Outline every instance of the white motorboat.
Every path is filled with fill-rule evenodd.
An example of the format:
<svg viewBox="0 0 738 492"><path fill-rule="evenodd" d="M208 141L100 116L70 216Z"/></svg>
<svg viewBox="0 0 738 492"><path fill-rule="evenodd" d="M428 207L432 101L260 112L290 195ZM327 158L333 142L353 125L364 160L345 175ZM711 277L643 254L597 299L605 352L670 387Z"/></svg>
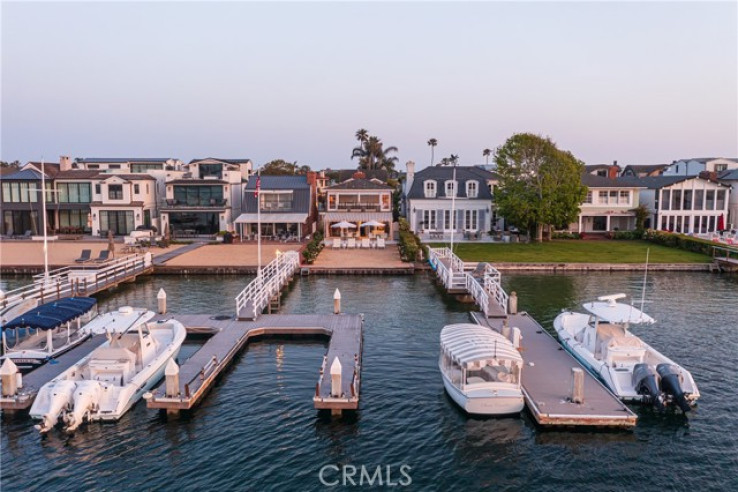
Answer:
<svg viewBox="0 0 738 492"><path fill-rule="evenodd" d="M11 359L21 372L28 372L59 356L77 346L89 337L90 333L84 326L97 315L97 300L89 297L68 297L37 306L18 316L2 326L2 347L3 355L0 360Z"/></svg>
<svg viewBox="0 0 738 492"><path fill-rule="evenodd" d="M84 421L117 420L162 378L167 363L176 358L186 335L186 329L181 323L173 319L154 322L139 322L124 332L109 334L109 340L57 377L42 387L30 410L30 417L43 421L35 427L41 432L46 432L55 426L60 416L66 425L65 430L71 432L77 429Z"/></svg>
<svg viewBox="0 0 738 492"><path fill-rule="evenodd" d="M653 404L660 410L671 404L676 404L686 413L700 396L692 376L689 372L630 332L628 327L633 324L653 324L655 320L634 306L615 302L627 296L621 294L599 297L597 302L589 302L582 305L589 314L567 311L560 314L554 319L554 326L562 345L610 388L620 398L627 401L639 401Z"/></svg>
<svg viewBox="0 0 738 492"><path fill-rule="evenodd" d="M488 328L468 323L446 325L441 332L439 366L447 393L466 413L482 415L505 415L518 413L525 407L521 386L521 375L523 360L519 352L508 339L501 334Z"/></svg>

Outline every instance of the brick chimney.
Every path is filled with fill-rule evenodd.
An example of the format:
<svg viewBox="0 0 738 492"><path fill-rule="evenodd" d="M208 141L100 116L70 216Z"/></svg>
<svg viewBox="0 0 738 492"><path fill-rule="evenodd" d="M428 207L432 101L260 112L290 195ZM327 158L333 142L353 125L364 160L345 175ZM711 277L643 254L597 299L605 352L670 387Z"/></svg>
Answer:
<svg viewBox="0 0 738 492"><path fill-rule="evenodd" d="M366 178L366 174L364 172L360 171L356 171L352 176L353 179L364 179Z"/></svg>
<svg viewBox="0 0 738 492"><path fill-rule="evenodd" d="M60 171L67 171L72 169L71 160L69 156L60 156Z"/></svg>
<svg viewBox="0 0 738 492"><path fill-rule="evenodd" d="M307 171L307 182L309 186L313 187L317 186L317 172L313 171L309 171L308 173Z"/></svg>

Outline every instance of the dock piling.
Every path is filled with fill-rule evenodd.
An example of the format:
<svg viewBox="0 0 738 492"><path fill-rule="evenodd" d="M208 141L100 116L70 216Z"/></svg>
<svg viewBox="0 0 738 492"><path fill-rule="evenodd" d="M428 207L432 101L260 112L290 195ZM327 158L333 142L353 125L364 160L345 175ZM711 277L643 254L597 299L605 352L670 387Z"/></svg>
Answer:
<svg viewBox="0 0 738 492"><path fill-rule="evenodd" d="M170 359L165 369L165 395L168 397L174 397L179 396L179 367L174 359Z"/></svg>
<svg viewBox="0 0 738 492"><path fill-rule="evenodd" d="M517 295L515 291L514 291L510 293L508 301L509 306L508 307L508 313L512 315L517 314L518 310L517 306L518 302Z"/></svg>
<svg viewBox="0 0 738 492"><path fill-rule="evenodd" d="M582 368L572 368L572 388L571 401L574 403L580 404L584 402L584 374Z"/></svg>
<svg viewBox="0 0 738 492"><path fill-rule="evenodd" d="M339 357L335 357L330 369L331 379L331 397L341 397L341 384L342 366L338 358Z"/></svg>
<svg viewBox="0 0 738 492"><path fill-rule="evenodd" d="M6 358L5 361L0 368L0 380L2 387L2 396L7 397L14 396L17 392L18 387L22 387L22 377L16 365L10 358Z"/></svg>
<svg viewBox="0 0 738 492"><path fill-rule="evenodd" d="M521 332L519 328L517 327L513 327L512 330L512 337L511 341L516 349L520 349Z"/></svg>
<svg viewBox="0 0 738 492"><path fill-rule="evenodd" d="M340 314L341 310L341 294L340 292L337 288L334 293L333 300L334 298L334 314Z"/></svg>
<svg viewBox="0 0 738 492"><path fill-rule="evenodd" d="M164 289L162 288L161 287L157 295L158 307L159 314L166 314L167 308L167 295Z"/></svg>
<svg viewBox="0 0 738 492"><path fill-rule="evenodd" d="M509 325L507 320L505 319L502 326L501 331L502 329L501 333L506 339L511 340L511 328Z"/></svg>

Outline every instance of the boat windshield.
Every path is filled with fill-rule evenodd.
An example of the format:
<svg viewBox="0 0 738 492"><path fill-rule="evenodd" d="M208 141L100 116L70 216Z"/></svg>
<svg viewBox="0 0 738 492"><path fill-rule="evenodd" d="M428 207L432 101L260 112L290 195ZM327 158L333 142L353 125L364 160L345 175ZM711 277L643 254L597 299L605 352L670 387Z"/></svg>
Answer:
<svg viewBox="0 0 738 492"><path fill-rule="evenodd" d="M518 384L519 380L520 368L517 363L509 360L491 360L489 361L482 361L481 367L469 368L466 372L466 384L475 384L496 382Z"/></svg>

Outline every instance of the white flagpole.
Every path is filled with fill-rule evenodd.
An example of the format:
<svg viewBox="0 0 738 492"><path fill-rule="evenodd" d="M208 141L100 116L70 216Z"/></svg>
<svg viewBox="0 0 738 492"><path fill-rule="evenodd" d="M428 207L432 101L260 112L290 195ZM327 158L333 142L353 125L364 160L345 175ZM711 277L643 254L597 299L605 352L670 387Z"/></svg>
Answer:
<svg viewBox="0 0 738 492"><path fill-rule="evenodd" d="M261 229L260 206L260 169L257 173L256 191L257 205L257 241L258 259L257 274L258 278L261 278Z"/></svg>
<svg viewBox="0 0 738 492"><path fill-rule="evenodd" d="M44 284L48 283L49 276L48 257L47 227L46 197L45 180L45 172L44 159L42 156L41 163L42 185L42 192L43 236L44 267Z"/></svg>

